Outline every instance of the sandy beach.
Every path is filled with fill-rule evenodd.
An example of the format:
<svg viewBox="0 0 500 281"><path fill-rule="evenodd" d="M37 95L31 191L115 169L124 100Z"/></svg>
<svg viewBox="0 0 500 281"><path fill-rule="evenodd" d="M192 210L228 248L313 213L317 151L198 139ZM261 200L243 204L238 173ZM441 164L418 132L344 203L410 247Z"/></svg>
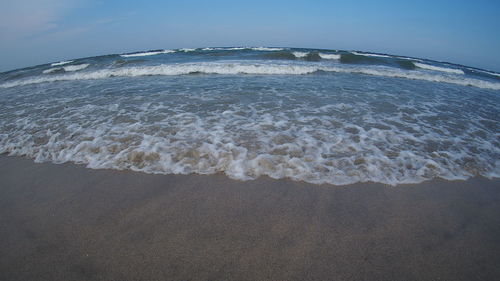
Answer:
<svg viewBox="0 0 500 281"><path fill-rule="evenodd" d="M0 280L500 280L500 181L481 178L452 182L440 180L413 185L390 186L379 184L360 184L344 186L315 185L287 180L274 180L266 177L251 181L233 181L222 175L151 175L127 171L95 170L72 164L38 164L28 159L1 155L0 163Z"/></svg>

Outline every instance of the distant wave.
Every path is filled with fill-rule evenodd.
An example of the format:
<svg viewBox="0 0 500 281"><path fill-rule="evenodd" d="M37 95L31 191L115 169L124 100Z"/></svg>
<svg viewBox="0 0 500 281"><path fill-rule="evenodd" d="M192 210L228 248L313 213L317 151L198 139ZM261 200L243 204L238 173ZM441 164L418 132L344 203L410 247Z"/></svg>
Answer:
<svg viewBox="0 0 500 281"><path fill-rule="evenodd" d="M445 72L449 73L460 74L464 74L464 72L462 70L458 69L449 68L434 66L426 64L414 62L414 65L420 68L429 70Z"/></svg>
<svg viewBox="0 0 500 281"><path fill-rule="evenodd" d="M43 71L44 74L46 74L63 71L69 72L81 70L86 68L90 65L88 64L81 64L77 65L71 65L62 67L52 68L48 69Z"/></svg>
<svg viewBox="0 0 500 281"><path fill-rule="evenodd" d="M307 52L292 52L293 55L297 58L302 58L306 57L309 53Z"/></svg>
<svg viewBox="0 0 500 281"><path fill-rule="evenodd" d="M71 60L69 61L61 61L56 63L52 63L51 66L59 66L71 63L74 61Z"/></svg>
<svg viewBox="0 0 500 281"><path fill-rule="evenodd" d="M184 75L196 73L229 75L240 74L263 75L302 75L314 73L319 71L328 72L365 74L369 75L430 81L435 82L442 82L466 86L472 86L480 88L489 89L500 90L500 83L490 82L471 78L455 77L448 75L442 75L419 71L409 71L395 68L385 67L347 67L320 65L302 64L278 64L239 62L208 62L204 63L187 63L152 66L136 67L127 67L116 69L103 69L90 72L82 72L71 74L65 74L50 76L45 76L28 79L24 79L0 84L0 87L5 88L40 83L60 81L101 79L118 76L127 77L157 75Z"/></svg>
<svg viewBox="0 0 500 281"><path fill-rule="evenodd" d="M176 52L172 50L157 50L155 51L139 52L137 53L123 54L119 56L127 58L130 57L136 57L149 56L161 54L166 54Z"/></svg>
<svg viewBox="0 0 500 281"><path fill-rule="evenodd" d="M496 73L494 72L488 71L477 69L476 68L466 67L467 70L478 73L485 74L497 77L500 77L500 73Z"/></svg>
<svg viewBox="0 0 500 281"><path fill-rule="evenodd" d="M232 47L228 48L218 47L207 47L200 50L205 51L232 51L243 50L250 49L247 47Z"/></svg>
<svg viewBox="0 0 500 281"><path fill-rule="evenodd" d="M280 51L285 50L284 48L264 47L230 47L226 48L222 47L208 47L204 48L199 48L201 49L193 48L183 48L172 50L157 50L125 54L119 55L124 58L133 57L150 56L154 55L174 53L182 52L186 53L190 52L205 51L233 51L244 50L263 51L267 52L276 51Z"/></svg>
<svg viewBox="0 0 500 281"><path fill-rule="evenodd" d="M342 57L338 54L331 54L319 53L319 56L323 59L336 60L338 60Z"/></svg>
<svg viewBox="0 0 500 281"><path fill-rule="evenodd" d="M297 51L291 53L297 58L306 58L311 55L316 54L322 59L334 60L338 60L340 59L340 55L338 54L331 54L312 52L301 52Z"/></svg>
<svg viewBox="0 0 500 281"><path fill-rule="evenodd" d="M251 50L258 51L282 51L286 49L282 48L266 47L254 47L250 48Z"/></svg>
<svg viewBox="0 0 500 281"><path fill-rule="evenodd" d="M353 52L350 53L360 56L377 57L387 58L391 58L391 56L387 55L376 54L370 53L362 53L353 51Z"/></svg>

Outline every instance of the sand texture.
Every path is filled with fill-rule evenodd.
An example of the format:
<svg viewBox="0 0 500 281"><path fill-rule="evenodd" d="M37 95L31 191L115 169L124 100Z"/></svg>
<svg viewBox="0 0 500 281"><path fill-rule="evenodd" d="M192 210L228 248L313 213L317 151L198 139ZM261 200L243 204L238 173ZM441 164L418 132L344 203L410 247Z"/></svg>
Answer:
<svg viewBox="0 0 500 281"><path fill-rule="evenodd" d="M452 182L437 180L417 185L389 186L378 184L359 184L347 186L312 185L294 181L263 178L252 181L233 181L222 175L209 176L151 175L126 171L94 170L71 164L37 164L30 160L2 155L0 162L0 280L333 280L500 280L500 181L481 178Z"/></svg>

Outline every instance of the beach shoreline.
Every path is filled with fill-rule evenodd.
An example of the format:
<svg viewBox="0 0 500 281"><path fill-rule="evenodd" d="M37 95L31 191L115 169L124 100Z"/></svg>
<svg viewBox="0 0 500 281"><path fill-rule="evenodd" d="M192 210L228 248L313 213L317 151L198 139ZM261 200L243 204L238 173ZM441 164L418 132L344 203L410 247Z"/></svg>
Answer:
<svg viewBox="0 0 500 281"><path fill-rule="evenodd" d="M0 155L0 280L494 280L500 277L500 179L475 178L465 181L435 180L418 184L391 186L374 183L367 183L339 186L310 184L288 180L276 180L265 177L250 181L234 181L223 175L154 175L128 171L87 169L83 165L36 163L29 159Z"/></svg>

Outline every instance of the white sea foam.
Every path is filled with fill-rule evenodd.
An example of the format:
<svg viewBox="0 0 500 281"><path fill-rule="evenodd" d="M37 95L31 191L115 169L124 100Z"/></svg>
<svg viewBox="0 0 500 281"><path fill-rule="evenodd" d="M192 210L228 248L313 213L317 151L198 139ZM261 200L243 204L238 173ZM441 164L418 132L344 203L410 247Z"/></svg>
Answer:
<svg viewBox="0 0 500 281"><path fill-rule="evenodd" d="M197 50L194 48L182 48L178 50L181 52L192 52Z"/></svg>
<svg viewBox="0 0 500 281"><path fill-rule="evenodd" d="M88 64L81 64L77 65L72 65L61 67L52 68L44 70L43 73L46 74L64 70L64 71L69 72L81 70L86 68L90 65Z"/></svg>
<svg viewBox="0 0 500 281"><path fill-rule="evenodd" d="M394 56L394 57L407 60L414 62L422 62L422 60L420 59L410 57L400 56Z"/></svg>
<svg viewBox="0 0 500 281"><path fill-rule="evenodd" d="M72 60L70 61L63 61L55 63L52 63L51 66L59 66L67 64L74 62Z"/></svg>
<svg viewBox="0 0 500 281"><path fill-rule="evenodd" d="M319 53L319 56L323 59L336 60L338 60L342 57L338 54L331 54Z"/></svg>
<svg viewBox="0 0 500 281"><path fill-rule="evenodd" d="M353 52L355 51L351 52L353 54L363 56L376 57L391 58L391 56L378 54L368 53Z"/></svg>
<svg viewBox="0 0 500 281"><path fill-rule="evenodd" d="M414 62L414 65L417 67L424 69L436 71L451 73L458 74L463 74L465 73L461 70L459 69L440 67L431 65L420 63Z"/></svg>
<svg viewBox="0 0 500 281"><path fill-rule="evenodd" d="M207 51L232 51L241 50L250 49L247 47L232 47L228 48L220 47L207 47L200 50Z"/></svg>
<svg viewBox="0 0 500 281"><path fill-rule="evenodd" d="M103 58L105 68L87 68L88 64L70 65L44 70L58 73L7 80L0 88L50 82L158 75L220 74L229 76L196 75L163 79L156 78L134 79L121 78L85 83L62 83L42 85L33 88L3 89L0 98L0 153L30 157L38 161L83 163L91 168L127 169L149 173L172 174L206 174L223 173L234 179L247 180L263 176L286 178L314 183L346 184L369 181L389 184L414 183L436 178L465 179L475 176L500 178L500 148L498 144L498 110L496 96L489 91L406 81L394 79L376 79L364 75L420 80L500 90L500 83L478 79L459 73L430 71L426 69L405 70L393 67L340 64L331 61L309 62L302 60L269 61L259 60L244 60L147 65L114 68L109 59ZM303 79L286 75L308 75L317 72L329 72ZM238 74L261 75L285 75L277 77L243 77Z"/></svg>
<svg viewBox="0 0 500 281"><path fill-rule="evenodd" d="M47 94L40 100L31 100L21 97L23 103L13 102L18 108L4 108L0 113L0 153L28 156L39 162L49 161L57 163L74 162L93 168L127 169L149 173L170 174L206 174L223 173L233 179L248 180L266 175L275 178L287 178L314 183L347 184L370 181L388 184L415 183L438 177L451 180L464 179L477 175L500 177L500 162L494 158L500 151L495 142L495 132L486 132L476 114L464 130L456 130L427 121L447 114L446 101L437 101L415 107L406 102L398 104L397 93L389 93L348 104L334 102L338 97L320 106L308 104L308 100L320 98L321 93L313 92L292 104L277 105L271 92L256 93L255 99L264 103L243 104L237 101L229 104L219 102L233 96L232 91L221 90L217 95L189 91L178 99L162 96L157 99L148 92L138 93L134 104L129 95L97 96L100 102L93 102L94 95L53 97ZM408 120L404 115L374 110L373 106L382 101L396 107L398 112L412 111L412 119ZM426 148L431 142L443 147ZM478 129L483 131L482 138L475 135ZM204 108L215 103L216 108ZM457 121L464 122L470 116ZM385 127L380 129L371 124Z"/></svg>
<svg viewBox="0 0 500 281"><path fill-rule="evenodd" d="M480 88L500 90L500 83L491 82L472 78L465 78L461 76L442 75L420 71L408 71L395 68L385 67L378 67L336 66L317 64L288 64L249 62L237 62L214 62L192 63L168 64L153 66L132 67L115 69L102 69L89 72L80 72L72 74L64 74L16 80L11 82L0 84L0 87L5 88L40 83L60 81L82 80L95 79L102 79L112 77L127 77L157 75L184 75L194 73L217 74L229 75L234 74L273 75L299 75L310 74L318 71L348 73L355 73L387 77L402 78L435 82L442 82L466 86L472 86Z"/></svg>
<svg viewBox="0 0 500 281"><path fill-rule="evenodd" d="M71 65L63 67L65 71L67 71L68 72L81 70L86 68L90 65L86 63L85 64L73 65Z"/></svg>
<svg viewBox="0 0 500 281"><path fill-rule="evenodd" d="M42 71L42 73L47 74L62 70L62 68L58 67L54 68L50 68Z"/></svg>
<svg viewBox="0 0 500 281"><path fill-rule="evenodd" d="M292 52L293 55L297 58L302 58L306 57L309 53L307 52Z"/></svg>
<svg viewBox="0 0 500 281"><path fill-rule="evenodd" d="M255 51L281 51L285 49L283 48L267 47L251 47L253 48L249 48Z"/></svg>
<svg viewBox="0 0 500 281"><path fill-rule="evenodd" d="M170 50L163 50L159 51L152 51L136 53L128 54L123 54L119 56L127 58L130 57L136 57L149 56L161 54L166 54L173 53L176 51Z"/></svg>

